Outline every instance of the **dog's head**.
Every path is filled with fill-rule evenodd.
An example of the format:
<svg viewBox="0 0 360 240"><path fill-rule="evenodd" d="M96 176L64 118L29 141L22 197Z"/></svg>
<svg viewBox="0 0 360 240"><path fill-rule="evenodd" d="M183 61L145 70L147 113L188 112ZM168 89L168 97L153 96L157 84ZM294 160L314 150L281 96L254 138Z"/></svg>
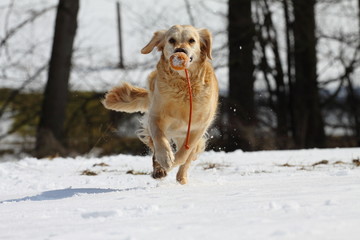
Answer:
<svg viewBox="0 0 360 240"><path fill-rule="evenodd" d="M152 38L148 44L141 50L141 53L146 54L150 53L156 46L159 51L162 51L168 61L171 55L177 52L183 52L189 56L190 60L190 65L196 62L203 61L207 58L212 59L211 53L212 45L212 40L211 33L206 29L197 29L192 26L186 25L176 25L167 30L162 30L155 32Z"/></svg>

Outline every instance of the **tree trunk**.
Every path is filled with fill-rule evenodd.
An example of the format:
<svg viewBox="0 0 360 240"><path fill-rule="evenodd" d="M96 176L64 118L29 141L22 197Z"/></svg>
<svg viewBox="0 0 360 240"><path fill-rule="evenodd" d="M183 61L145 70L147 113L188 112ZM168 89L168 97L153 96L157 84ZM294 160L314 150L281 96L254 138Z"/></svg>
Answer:
<svg viewBox="0 0 360 240"><path fill-rule="evenodd" d="M228 28L229 50L229 98L230 104L229 109L229 120L230 124L228 132L228 140L230 144L226 150L234 150L240 148L244 150L251 150L253 147L253 137L254 127L256 123L256 118L254 98L254 75L253 53L254 43L253 38L255 34L254 25L252 19L251 4L251 0L229 0L228 5L228 17L229 23Z"/></svg>
<svg viewBox="0 0 360 240"><path fill-rule="evenodd" d="M277 143L277 147L281 149L286 148L288 144L288 102L285 82L284 79L284 73L282 63L281 64L280 52L277 39L278 35L274 26L272 19L272 13L268 4L268 0L264 0L264 10L263 10L265 17L264 26L266 30L268 39L274 55L275 67L275 72L273 73L275 82L275 86L276 102L275 109L277 121L276 132ZM264 48L264 54L266 51Z"/></svg>
<svg viewBox="0 0 360 240"><path fill-rule="evenodd" d="M52 155L67 155L64 147L64 137L63 133L68 92L68 84L71 68L71 60L72 56L74 39L76 34L77 26L77 17L79 6L79 0L59 0L57 11L53 44L51 57L49 65L48 79L45 90L40 120L37 133L36 150L37 157L42 157Z"/></svg>
<svg viewBox="0 0 360 240"><path fill-rule="evenodd" d="M356 145L360 147L360 97L357 92L354 88L352 79L349 78L351 77L347 77L348 83L348 96L350 103L350 108L353 116L354 126L354 133L356 140ZM358 0L358 11L359 31L358 33L360 37L360 0ZM360 39L358 43L358 47L357 51L359 51L360 49Z"/></svg>
<svg viewBox="0 0 360 240"><path fill-rule="evenodd" d="M293 30L292 21L290 18L290 12L288 2L288 0L284 0L283 3L284 14L285 20L285 29L286 47L287 70L288 88L288 110L290 118L289 125L290 123L290 128L293 139L295 139L296 132L295 125L295 109L293 104L294 100L294 86L293 88L294 82L294 48L294 44L293 39L290 37L293 36Z"/></svg>
<svg viewBox="0 0 360 240"><path fill-rule="evenodd" d="M294 14L295 19L294 23L295 65L294 101L295 131L295 143L297 148L322 147L325 145L324 125L320 107L316 68L317 63L316 54L315 21L315 15L314 10L315 4L315 0L293 0Z"/></svg>
<svg viewBox="0 0 360 240"><path fill-rule="evenodd" d="M353 124L352 128L353 128L355 138L356 146L360 146L360 104L359 106L360 101L355 88L354 88L352 79L348 75L346 78L348 84L347 88L348 94L347 98L347 102L349 109L350 114L349 118L351 119L352 117Z"/></svg>

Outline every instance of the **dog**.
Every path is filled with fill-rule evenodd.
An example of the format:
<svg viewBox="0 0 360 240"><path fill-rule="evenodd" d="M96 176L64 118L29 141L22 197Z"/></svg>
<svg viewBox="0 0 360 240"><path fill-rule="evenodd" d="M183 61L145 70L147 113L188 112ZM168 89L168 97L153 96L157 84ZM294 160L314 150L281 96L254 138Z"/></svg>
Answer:
<svg viewBox="0 0 360 240"><path fill-rule="evenodd" d="M148 89L141 88L125 83L110 90L102 102L106 109L131 113L136 112L143 112L144 114L141 120L141 129L137 131L139 138L153 151L153 170L152 177L156 179L166 177L167 173L175 167L179 166L176 178L180 184L186 184L188 180L187 172L191 162L197 159L198 155L204 151L207 139L207 131L216 116L218 101L218 82L211 63L212 55L212 35L207 29L198 29L189 25L176 25L167 30L156 31L148 44L141 50L141 54L148 54L153 51L155 47L161 52L161 56L154 71L148 77ZM189 144L190 148L185 148L185 141L189 115L189 96L187 83L184 70L176 71L170 67L169 59L171 55L178 52L184 52L190 59L188 68L193 95L193 113Z"/></svg>

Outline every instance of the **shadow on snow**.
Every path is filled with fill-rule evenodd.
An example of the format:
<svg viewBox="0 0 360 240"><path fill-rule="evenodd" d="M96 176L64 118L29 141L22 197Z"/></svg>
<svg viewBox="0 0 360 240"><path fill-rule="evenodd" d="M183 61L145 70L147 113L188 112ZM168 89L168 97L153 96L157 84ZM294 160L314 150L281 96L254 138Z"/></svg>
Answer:
<svg viewBox="0 0 360 240"><path fill-rule="evenodd" d="M84 194L97 194L113 192L120 192L145 189L146 188L142 188L136 187L135 188L117 189L112 189L90 188L72 188L62 189L56 190L46 191L34 196L29 196L21 198L8 200L0 201L0 205L2 203L16 202L27 201L37 201L56 200L68 198Z"/></svg>

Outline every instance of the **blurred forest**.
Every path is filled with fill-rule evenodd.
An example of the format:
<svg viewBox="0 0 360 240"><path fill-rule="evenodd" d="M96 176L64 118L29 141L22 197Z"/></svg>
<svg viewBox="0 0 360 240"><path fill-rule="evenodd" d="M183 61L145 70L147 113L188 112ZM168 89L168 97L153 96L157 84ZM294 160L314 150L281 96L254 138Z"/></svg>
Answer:
<svg viewBox="0 0 360 240"><path fill-rule="evenodd" d="M145 45L154 31L170 27L169 23L189 24L212 31L214 36L213 63L219 79L221 93L218 117L209 133L210 139L208 148L216 151L290 149L360 146L360 0L191 0L163 1L157 6L154 1L133 1L133 6L125 1L108 0L103 3L112 6L112 17L102 21L98 18L96 25L92 22L83 24L80 20L92 14L88 11L81 12L92 1L80 0L25 1L10 0L0 3L0 154L29 154L39 157L88 155L133 154L147 154L147 150L134 134L139 125L138 119L139 115L114 112L104 109L100 102L106 90L123 81L130 81L139 85L145 85L146 76L155 65L158 53L140 59L141 44ZM99 26L106 28L115 36L113 42L107 45L107 38L99 37ZM104 43L105 47L95 48L88 39ZM169 4L174 5L179 13L175 16L168 11ZM78 35L85 28L90 29L86 34ZM103 1L97 1L96 6L100 9ZM41 39L36 36L49 36Z"/></svg>

